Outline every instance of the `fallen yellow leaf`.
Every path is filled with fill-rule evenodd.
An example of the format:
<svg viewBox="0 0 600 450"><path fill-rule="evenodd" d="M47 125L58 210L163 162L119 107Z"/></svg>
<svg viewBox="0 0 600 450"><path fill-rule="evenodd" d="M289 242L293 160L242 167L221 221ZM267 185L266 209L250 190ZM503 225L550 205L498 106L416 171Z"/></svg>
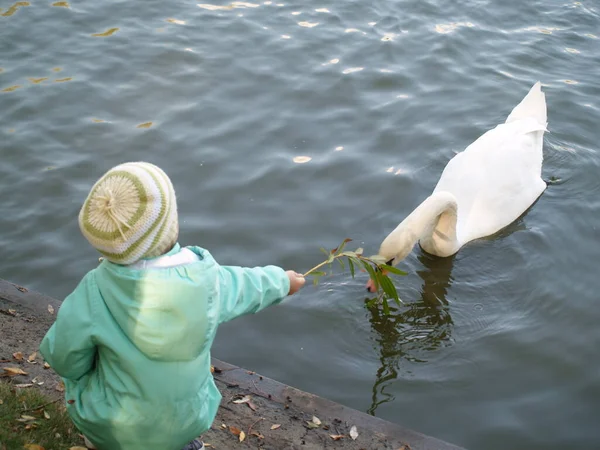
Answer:
<svg viewBox="0 0 600 450"><path fill-rule="evenodd" d="M281 424L273 424L270 428L271 430L275 430L281 427Z"/></svg>
<svg viewBox="0 0 600 450"><path fill-rule="evenodd" d="M244 432L245 431L240 431L239 438L239 442L243 442L246 436Z"/></svg>
<svg viewBox="0 0 600 450"><path fill-rule="evenodd" d="M53 306L49 304L47 308L49 313L52 314L54 314L54 310Z"/></svg>
<svg viewBox="0 0 600 450"><path fill-rule="evenodd" d="M330 435L331 438L336 441L341 439L345 436L343 435Z"/></svg>
<svg viewBox="0 0 600 450"><path fill-rule="evenodd" d="M56 385L55 389L60 392L64 392L65 388L64 383L62 380Z"/></svg>
<svg viewBox="0 0 600 450"><path fill-rule="evenodd" d="M50 366L46 361L44 364L44 369L49 369L50 367Z"/></svg>
<svg viewBox="0 0 600 450"><path fill-rule="evenodd" d="M14 352L16 353L12 353L14 354L12 355L15 360L21 360L23 359L23 355L22 352Z"/></svg>
<svg viewBox="0 0 600 450"><path fill-rule="evenodd" d="M33 362L37 356L37 352L32 353L28 358L28 361L31 362Z"/></svg>

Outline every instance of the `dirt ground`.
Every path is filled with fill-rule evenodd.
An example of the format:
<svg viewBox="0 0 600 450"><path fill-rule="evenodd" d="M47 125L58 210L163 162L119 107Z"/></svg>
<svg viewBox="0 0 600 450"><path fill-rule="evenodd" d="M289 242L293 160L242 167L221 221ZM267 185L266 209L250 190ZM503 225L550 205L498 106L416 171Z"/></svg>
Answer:
<svg viewBox="0 0 600 450"><path fill-rule="evenodd" d="M412 450L427 449L461 449L397 426L279 383L262 376L214 359L216 383L223 397L218 414L211 428L201 437L210 449L273 449L296 450L331 449L365 450L370 449ZM44 362L37 351L42 338L53 322L60 303L51 298L28 291L20 286L0 280L0 374L7 367L18 367L28 374L3 378L14 384L32 385L26 389L40 389L54 399L61 397L63 393L59 377L51 369L44 366ZM351 436L351 428L355 426L358 437L354 440Z"/></svg>

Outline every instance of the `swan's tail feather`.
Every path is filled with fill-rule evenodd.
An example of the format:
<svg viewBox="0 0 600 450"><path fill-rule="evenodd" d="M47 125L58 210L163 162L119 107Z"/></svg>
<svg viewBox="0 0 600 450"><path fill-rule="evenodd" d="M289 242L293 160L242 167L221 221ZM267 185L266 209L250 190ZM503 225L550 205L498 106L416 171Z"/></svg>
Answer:
<svg viewBox="0 0 600 450"><path fill-rule="evenodd" d="M534 118L545 128L547 124L547 111L545 99L545 95L541 89L541 83L538 81L524 98L511 112L506 121L508 123L521 119L530 118Z"/></svg>

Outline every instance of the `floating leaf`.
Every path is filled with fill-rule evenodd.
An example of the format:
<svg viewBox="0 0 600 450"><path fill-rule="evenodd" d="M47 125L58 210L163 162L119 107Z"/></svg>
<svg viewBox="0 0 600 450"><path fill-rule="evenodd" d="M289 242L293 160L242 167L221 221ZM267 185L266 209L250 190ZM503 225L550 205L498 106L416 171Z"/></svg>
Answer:
<svg viewBox="0 0 600 450"><path fill-rule="evenodd" d="M91 36L96 37L107 37L112 35L120 29L118 28L111 28L106 31L102 33L96 33L91 35Z"/></svg>
<svg viewBox="0 0 600 450"><path fill-rule="evenodd" d="M280 428L281 426L281 424L273 424L270 428L271 430L275 430Z"/></svg>
<svg viewBox="0 0 600 450"><path fill-rule="evenodd" d="M349 433L352 440L356 440L359 435L357 431L357 427L356 426L352 426Z"/></svg>

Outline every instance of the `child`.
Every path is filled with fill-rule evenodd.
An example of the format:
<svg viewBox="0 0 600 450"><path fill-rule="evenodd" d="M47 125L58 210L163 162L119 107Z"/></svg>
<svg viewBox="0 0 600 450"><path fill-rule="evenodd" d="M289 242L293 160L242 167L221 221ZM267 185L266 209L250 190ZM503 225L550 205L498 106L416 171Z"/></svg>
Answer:
<svg viewBox="0 0 600 450"><path fill-rule="evenodd" d="M244 314L257 312L298 291L306 282L300 274L273 266L250 268L220 266L207 250L197 247L181 248L177 242L179 228L175 194L170 180L162 170L149 163L138 162L122 164L110 170L94 185L79 214L79 225L84 236L104 257L104 262L88 273L62 304L55 322L42 341L40 350L47 362L64 380L67 409L76 426L97 449L104 450L158 450L203 449L202 443L195 438L210 428L216 414L221 398L210 372L210 350L219 324Z"/></svg>

